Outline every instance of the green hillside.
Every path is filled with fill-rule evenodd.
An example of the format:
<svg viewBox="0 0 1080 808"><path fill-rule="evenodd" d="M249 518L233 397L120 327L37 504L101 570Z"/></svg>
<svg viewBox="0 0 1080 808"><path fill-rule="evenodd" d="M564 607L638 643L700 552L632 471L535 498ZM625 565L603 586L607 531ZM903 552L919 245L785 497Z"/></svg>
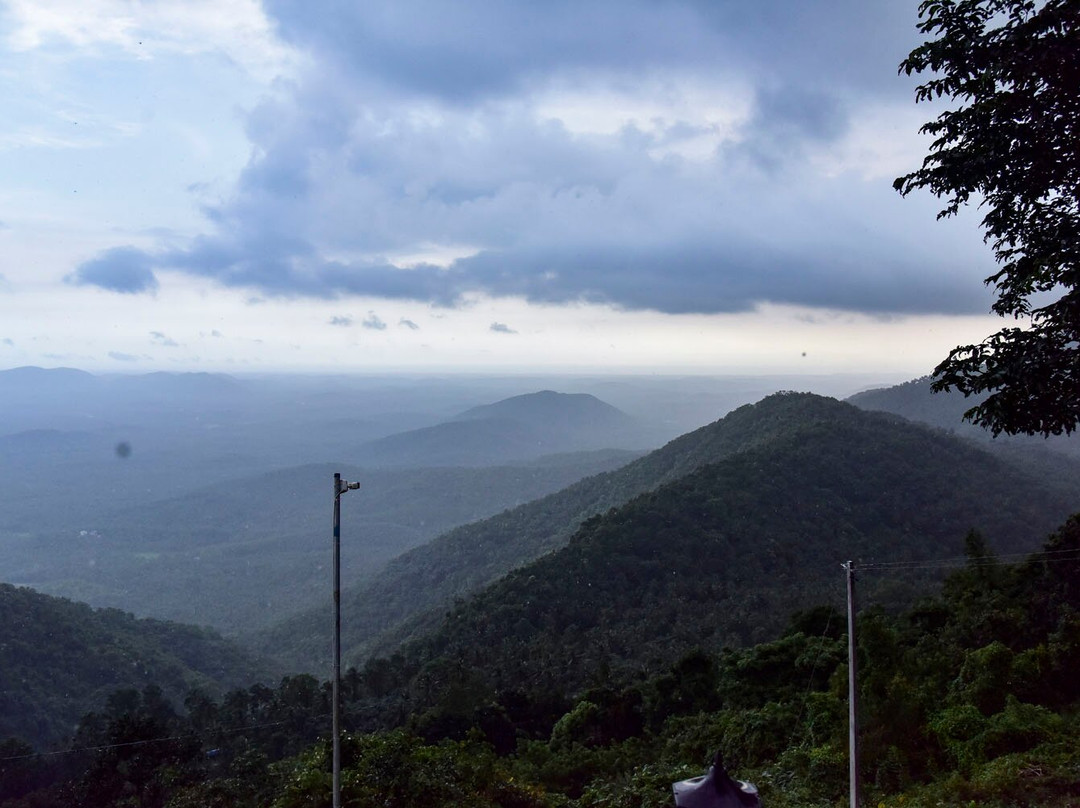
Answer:
<svg viewBox="0 0 1080 808"><path fill-rule="evenodd" d="M787 416L802 407L810 416L775 432L769 441L706 466L606 514L586 521L565 547L515 571L449 612L439 629L412 647L418 663L440 661L478 671L494 687L551 679L562 690L579 688L601 668L624 675L658 668L689 649L747 645L772 637L791 612L840 593L842 561L877 562L913 561L961 554L960 537L977 528L994 549L1008 553L1032 550L1034 537L1047 532L1080 504L1080 491L1067 495L1045 487L973 445L924 428L809 395L780 394L756 405L757 414ZM866 593L888 604L909 603L934 580L926 574Z"/></svg>
<svg viewBox="0 0 1080 808"><path fill-rule="evenodd" d="M864 436L859 451L872 454L894 442L896 451L924 445L926 458L950 456L934 466L935 477L925 482L944 500L954 484L954 475L995 478L1026 492L1030 504L1021 504L1021 510L1043 529L1048 529L1080 501L1080 485L1073 476L1059 479L1053 494L1032 479L960 441L884 414L870 414L828 398L806 394L778 394L735 410L722 419L679 438L625 467L580 481L565 490L478 523L458 528L390 562L377 579L346 592L343 598L343 643L347 658L356 663L373 654L388 654L409 636L419 636L437 626L449 604L524 563L564 546L584 520L623 504L634 497L681 478L705 466L754 449L789 446L794 450L807 432L830 426L834 439L842 443L849 428ZM278 655L299 671L324 664L330 639L324 612L299 616L256 638L256 648ZM768 481L762 493L747 493L748 500L758 497L768 511L775 507L767 490L783 501L777 481ZM1022 519L1005 515L1000 537L1006 541L1028 526ZM967 502L973 516L990 511L991 500ZM917 472L923 459L913 448L905 456ZM961 535L978 521L953 527Z"/></svg>
<svg viewBox="0 0 1080 808"><path fill-rule="evenodd" d="M751 647L673 656L654 673L621 682L601 671L583 689L561 689L556 655L549 676L496 688L484 685L485 666L430 664L416 674L394 677L400 658L345 674L342 803L351 806L519 808L670 808L672 782L701 774L717 749L731 774L755 783L770 808L834 808L848 803L847 643L844 614L822 604L793 616L783 633ZM967 538L960 570L943 558L913 563L921 569L954 569L940 593L901 613L863 607L858 620L862 804L910 808L974 805L995 808L1072 808L1080 794L1077 770L1080 644L1080 517L1071 517L1040 551L1016 565L994 558L975 535ZM216 699L193 694L184 715L162 706L154 688L116 693L104 712L80 720L72 754L28 757L20 745L0 742L0 802L26 808L81 806L210 806L296 808L329 804L331 786L326 687L310 677L294 677L275 689L257 686ZM896 566L860 566L860 585L897 576Z"/></svg>
<svg viewBox="0 0 1080 808"><path fill-rule="evenodd" d="M103 708L108 695L122 687L144 687L151 684L160 687L167 697L179 704L193 686L214 694L270 677L269 667L211 631L174 623L142 619L114 609L95 610L87 605L38 593L30 589L0 583L0 739L16 737L40 747L68 739L83 713Z"/></svg>
<svg viewBox="0 0 1080 808"><path fill-rule="evenodd" d="M519 565L564 545L582 521L705 465L749 447L765 443L809 420L835 418L835 401L812 396L796 400L778 396L765 407L746 405L718 421L682 436L646 456L613 471L586 478L558 492L475 523L459 527L389 562L378 577L350 587L343 593L343 645L346 657L356 662L373 653L389 652L407 637L433 627L448 603L485 585ZM293 617L268 630L249 637L254 647L281 660L296 670L324 670L329 661L330 636L324 608Z"/></svg>

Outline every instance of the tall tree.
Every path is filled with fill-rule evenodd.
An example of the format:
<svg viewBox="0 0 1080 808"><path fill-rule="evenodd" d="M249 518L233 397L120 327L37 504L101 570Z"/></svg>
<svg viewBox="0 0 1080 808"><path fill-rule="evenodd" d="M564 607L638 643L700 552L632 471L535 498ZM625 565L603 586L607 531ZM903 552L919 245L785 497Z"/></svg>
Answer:
<svg viewBox="0 0 1080 808"><path fill-rule="evenodd" d="M977 344L957 347L935 368L934 390L958 389L966 395L990 394L964 416L996 433L1062 434L1080 426L1080 60L1080 0L925 0L920 4L918 29L929 38L901 63L900 72L930 76L916 91L917 102L944 97L960 103L921 127L935 138L920 169L895 180L894 186L902 195L924 187L946 202L937 218L952 216L973 197L986 212L982 222L985 240L991 245L1000 269L985 280L998 294L992 310L1025 322L1026 327L1006 327Z"/></svg>

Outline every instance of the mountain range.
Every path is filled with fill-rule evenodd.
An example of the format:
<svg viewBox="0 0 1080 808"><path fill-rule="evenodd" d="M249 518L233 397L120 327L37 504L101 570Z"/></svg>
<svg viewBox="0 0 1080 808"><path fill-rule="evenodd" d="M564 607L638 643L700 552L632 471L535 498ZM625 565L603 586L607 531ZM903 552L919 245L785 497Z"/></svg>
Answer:
<svg viewBox="0 0 1080 808"><path fill-rule="evenodd" d="M21 368L0 373L0 452L0 580L143 615L209 625L226 632L252 631L327 600L329 481L334 470L363 485L346 527L363 540L347 543L343 558L346 574L357 579L376 574L384 562L450 529L551 493L585 476L612 469L637 456L629 447L642 445L651 427L590 395L544 391L461 409L441 419L400 412L374 415L371 409L401 396L378 388L292 387L300 382L242 380L219 374L163 374L106 378L67 369ZM36 428L4 432L34 422L83 425L81 429ZM384 435L393 424L420 421L428 425ZM319 456L323 462L285 466L285 458ZM367 404L351 418L347 415L360 396ZM335 456L355 459L350 463L326 463ZM334 419L316 417L332 410Z"/></svg>
<svg viewBox="0 0 1080 808"><path fill-rule="evenodd" d="M994 546L1021 551L1080 504L1080 474L1044 481L963 440L891 415L865 412L835 400L807 394L778 394L744 407L621 468L580 481L562 491L488 519L456 529L390 562L378 577L349 588L343 596L343 646L351 663L389 653L438 629L455 601L492 586L478 598L500 598L500 605L465 605L471 617L525 603L573 609L596 585L592 578L560 566L572 547L603 539L617 552L622 540L634 548L628 556L597 551L589 558L608 565L675 548L686 557L656 563L683 582L693 570L694 547L723 535L731 550L712 585L733 593L731 580L753 578L764 570L728 563L761 545L777 556L777 572L747 594L752 600L770 604L759 624L741 631L729 626L701 636L749 641L774 628L811 590L789 585L801 570L832 569L850 553L891 560L956 555L969 528L981 529ZM292 618L250 640L257 649L283 658L292 670L325 665L329 626L324 614L308 613ZM877 597L904 602L911 582L877 588ZM527 579L558 594L504 589ZM463 640L440 640L430 647L462 653ZM628 591L640 594L644 585L637 571L627 574ZM732 615L742 613L728 595L713 599ZM684 644L701 626L688 618L688 630L675 632ZM681 601L678 591L660 587L657 598ZM635 609L613 600L611 614L631 614ZM554 581L576 581L587 590L562 589ZM493 643L492 634L481 633L477 649ZM780 593L770 601L758 589L773 588ZM537 565L498 578L545 555ZM662 504L662 529L656 527L655 511ZM668 607L651 602L647 609L662 611ZM583 610L594 615L609 604ZM626 628L629 638L641 627ZM803 529L814 533L800 540Z"/></svg>
<svg viewBox="0 0 1080 808"><path fill-rule="evenodd" d="M389 562L379 574L360 579L343 600L346 659L366 669L377 656L395 655L409 693L445 694L448 677L466 675L482 689L522 686L572 693L597 680L616 682L659 670L689 649L744 645L771 638L794 610L824 602L841 606L843 580L839 563L853 558L857 565L906 563L912 571L867 573L860 588L865 602L896 608L932 590L938 578L920 564L963 554L965 533L975 528L998 553L1025 552L1080 503L1080 473L1044 480L965 440L900 418L809 394L781 393L745 406L644 456L487 519L457 527ZM266 667L208 631L142 620L4 586L4 615L5 681L23 683L5 691L3 734L55 739L79 710L93 708L111 687L161 682L175 701L191 683L210 688L247 683L266 674ZM291 618L244 639L260 651L275 654L285 670L324 673L330 625L324 609ZM227 534L240 523L215 527L212 491L181 501L161 515ZM287 521L295 508L285 490L264 479L266 519ZM488 477L456 478L467 488L497 485L505 469L473 470ZM438 475L461 470L433 469L431 485L445 485L447 500L466 496ZM312 497L324 497L327 468L320 467ZM366 484L388 472L348 468L350 475L373 474ZM364 487L345 502L362 510ZM255 542L250 555L257 560L267 549ZM401 477L406 493L420 479Z"/></svg>

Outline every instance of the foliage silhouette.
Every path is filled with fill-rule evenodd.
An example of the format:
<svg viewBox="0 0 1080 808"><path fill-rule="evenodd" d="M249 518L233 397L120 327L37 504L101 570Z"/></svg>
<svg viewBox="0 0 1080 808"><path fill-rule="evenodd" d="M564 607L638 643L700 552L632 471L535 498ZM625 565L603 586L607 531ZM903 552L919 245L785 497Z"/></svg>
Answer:
<svg viewBox="0 0 1080 808"><path fill-rule="evenodd" d="M935 138L921 168L895 180L894 187L904 195L923 188L946 200L938 218L953 216L974 197L986 210L981 224L1001 268L985 281L998 293L992 309L999 315L1028 319L1031 328L1006 327L978 344L956 347L934 371L936 390L958 389L966 395L988 393L966 416L995 433L1070 434L1080 422L1080 94L1080 10L1074 0L924 0L919 8L919 32L932 38L911 52L899 69L908 74L930 74L916 92L917 102L945 97L960 103L920 129Z"/></svg>

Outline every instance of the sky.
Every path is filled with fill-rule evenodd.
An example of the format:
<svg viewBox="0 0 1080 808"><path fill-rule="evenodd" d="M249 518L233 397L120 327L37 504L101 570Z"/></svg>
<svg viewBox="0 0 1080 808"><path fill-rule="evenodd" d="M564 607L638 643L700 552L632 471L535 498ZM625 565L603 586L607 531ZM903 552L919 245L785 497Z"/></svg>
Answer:
<svg viewBox="0 0 1080 808"><path fill-rule="evenodd" d="M538 371L815 374L880 371L902 378L926 374L954 345L978 341L1000 327L982 280L995 270L974 209L938 222L938 201L927 194L899 197L892 179L919 166L929 144L917 129L945 107L914 103L915 79L897 74L897 65L918 42L916 0L545 0L374 0L307 3L284 0L0 0L0 366L72 366L94 371Z"/></svg>

